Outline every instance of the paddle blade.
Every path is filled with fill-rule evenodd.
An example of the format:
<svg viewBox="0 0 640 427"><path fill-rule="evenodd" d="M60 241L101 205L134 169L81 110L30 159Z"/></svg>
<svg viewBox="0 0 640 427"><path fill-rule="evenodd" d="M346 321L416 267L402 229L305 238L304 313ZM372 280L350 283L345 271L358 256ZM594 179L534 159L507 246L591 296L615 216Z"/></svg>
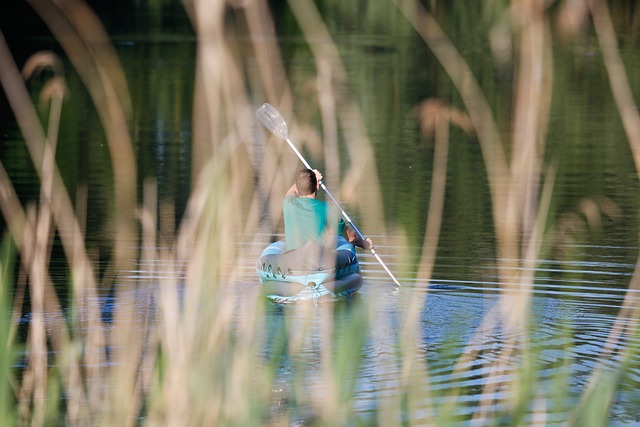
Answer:
<svg viewBox="0 0 640 427"><path fill-rule="evenodd" d="M265 103L256 110L256 116L270 132L280 139L285 140L288 138L288 132L287 125L284 119L277 109L268 103Z"/></svg>

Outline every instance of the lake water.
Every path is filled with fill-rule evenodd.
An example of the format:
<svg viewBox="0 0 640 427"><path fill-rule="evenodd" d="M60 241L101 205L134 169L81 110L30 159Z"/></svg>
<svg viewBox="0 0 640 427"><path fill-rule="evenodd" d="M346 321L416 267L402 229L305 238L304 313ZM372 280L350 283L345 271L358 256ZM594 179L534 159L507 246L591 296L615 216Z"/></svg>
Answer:
<svg viewBox="0 0 640 427"><path fill-rule="evenodd" d="M438 98L463 111L465 104L425 44L404 24L381 29L364 18L359 19L335 6L336 12L327 12L328 27L343 61L347 98L359 106L371 143L380 199L370 198L366 179L357 181L366 200L380 200L369 212L345 191L338 175L360 159L349 147L349 125L342 124L339 170L318 150L305 152L313 166L335 172L326 178L329 186L348 207L354 206L356 222L370 226L383 223L381 229L361 228L375 241L380 255L403 286L398 289L370 254L359 253L365 283L352 305L366 304L372 313L352 396L354 410L364 416L381 413L386 399L398 397L404 373L396 358L405 313L419 300L419 348L415 350L427 368L429 383L417 384L417 392L430 396L409 410L409 422L424 423L435 409L457 401L452 418L470 420L480 408L500 409L504 381L518 374L512 366L496 373L504 345L513 338L500 324L490 323L502 305L526 290L505 291L496 269L498 258L486 166L476 137L454 127L450 129L447 177L443 218L431 281L417 279L427 219L434 158L433 142L421 135L413 109L426 98ZM541 393L576 400L586 389L616 321L635 323L638 319L617 317L622 308L635 309L640 295L628 288L638 260L639 179L610 89L597 40L589 33L572 44L558 44L554 53L554 86L544 162L558 166L547 229L564 224L559 232L546 234L530 288L532 333L529 338ZM132 103L130 124L140 183L151 176L158 181L160 204L171 206L180 222L193 184L193 127L196 39L184 15L159 25L156 20L183 13L167 6L144 33L130 23L119 26L111 12L101 11L128 80ZM62 116L58 163L69 189L87 183L87 244L97 252L100 269L106 267L112 230L109 215L113 188L110 158L98 116L70 63L66 60L69 95ZM483 88L503 133L508 131L514 72L495 64L485 39L461 30L464 20L449 19L451 35ZM322 376L313 373L319 358L323 324L331 317L339 341L342 322L350 322L349 307L341 317L321 305L308 310L268 305L264 314L267 336L276 335L286 324L310 321L309 333L301 343L310 372L303 394L310 399L322 391ZM0 156L23 203L38 198L38 182L15 124L4 102L2 106ZM234 280L227 285L236 294L252 294L258 285L253 265L265 245L281 236L278 212L265 207L260 213L264 223L259 233L243 236L243 256L234 263ZM303 37L287 25L287 14L278 25L283 34L279 42L294 98L308 98L315 64ZM640 424L640 357L636 351L631 357L611 403L610 425ZM636 99L640 91L637 69L640 64L637 35L621 30L622 53ZM60 49L51 38L35 38L17 32L7 39L18 60L37 48ZM293 407L286 401L294 386L292 365L283 364L277 373L273 393L283 412ZM158 268L142 265L120 277L114 288L134 291L140 278L153 285ZM314 102L294 101L296 120L318 130L322 127ZM68 294L68 273L61 253L54 251L51 270L62 301ZM254 159L267 159L273 151L250 113L243 121L254 130ZM99 298L103 314L108 319L120 304L112 290ZM251 169L261 186L279 176L254 160ZM637 333L625 330L617 350L640 345ZM563 423L567 414L548 405L547 424ZM249 95L257 107L265 100L258 89ZM463 355L474 355L461 370L453 368ZM152 310L148 298L134 299L141 309ZM622 359L618 353L605 367L614 369ZM247 80L258 71L245 61ZM567 377L559 390L554 390L562 373ZM301 139L305 133L294 126L292 133ZM250 44L240 36L236 42ZM28 313L21 318L29 325Z"/></svg>

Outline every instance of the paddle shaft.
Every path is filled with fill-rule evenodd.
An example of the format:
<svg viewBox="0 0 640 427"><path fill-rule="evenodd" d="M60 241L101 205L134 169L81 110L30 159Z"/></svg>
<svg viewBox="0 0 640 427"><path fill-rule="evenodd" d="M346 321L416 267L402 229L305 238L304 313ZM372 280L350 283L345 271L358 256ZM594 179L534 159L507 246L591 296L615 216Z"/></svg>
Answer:
<svg viewBox="0 0 640 427"><path fill-rule="evenodd" d="M322 181L320 181L319 185L324 191L338 209L345 220L356 233L363 242L367 239L365 237L361 232L345 211L341 207ZM393 280L396 285L400 287L401 285L377 253L374 248L369 248L370 252ZM285 140L289 145L307 169L313 169L288 137L289 136L285 136Z"/></svg>

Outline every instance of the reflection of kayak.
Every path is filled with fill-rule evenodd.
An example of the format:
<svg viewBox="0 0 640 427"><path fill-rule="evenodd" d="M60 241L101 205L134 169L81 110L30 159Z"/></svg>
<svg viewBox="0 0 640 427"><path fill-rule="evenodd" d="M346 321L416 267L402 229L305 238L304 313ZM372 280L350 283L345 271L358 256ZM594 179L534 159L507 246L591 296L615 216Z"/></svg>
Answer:
<svg viewBox="0 0 640 427"><path fill-rule="evenodd" d="M256 267L256 271L265 295L270 299L276 302L283 303L304 300L316 300L326 296L330 298L341 297L348 297L360 288L362 284L362 278L355 249L353 245L343 238L339 236L336 250L324 248L314 242L310 242L302 247L287 252L285 241L277 241L267 246L259 257Z"/></svg>

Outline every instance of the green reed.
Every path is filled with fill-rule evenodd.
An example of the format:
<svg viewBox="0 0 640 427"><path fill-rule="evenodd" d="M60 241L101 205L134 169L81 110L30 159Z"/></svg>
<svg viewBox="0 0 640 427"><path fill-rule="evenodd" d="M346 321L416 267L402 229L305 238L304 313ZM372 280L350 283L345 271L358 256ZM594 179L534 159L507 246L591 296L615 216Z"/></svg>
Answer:
<svg viewBox="0 0 640 427"><path fill-rule="evenodd" d="M10 310L12 299L11 289L13 288L12 269L15 264L15 252L10 239L6 236L2 241L0 249L0 344L3 347L0 353L0 374L3 378L0 382L0 422L4 425L14 425L16 417L14 391L13 387L16 383L14 372L14 368L17 358L17 348L12 337L12 333L15 329L11 321Z"/></svg>
<svg viewBox="0 0 640 427"><path fill-rule="evenodd" d="M288 4L310 49L317 73L299 86L288 80L266 1L238 6L244 30L224 28L229 14L224 2L185 3L198 38L194 110L193 183L185 215L174 230L173 211L160 200L157 182L143 182L140 197L128 118L132 107L120 62L95 14L81 1L31 0L32 6L52 29L95 102L112 158L114 198L112 217L114 236L110 264L102 273L89 251L83 223L82 196L74 205L55 162L60 104L65 88L54 57L42 56L40 66L54 68L56 79L48 91L48 126L43 126L3 39L0 64L2 83L22 131L42 187L38 201L23 207L3 167L0 171L3 215L20 259L15 262L7 239L0 253L0 313L9 313L20 293L29 292L33 319L25 342L26 369L16 370L16 321L0 315L0 341L5 349L0 355L0 416L4 424L37 425L292 425L445 425L462 422L480 425L542 425L563 413L569 425L601 425L638 349L620 341L622 336L638 336L637 309L622 311L588 387L577 402L557 392L569 388L571 359L567 354L545 390L538 374L547 368L537 358L543 344L532 340L531 287L543 240L549 239L549 214L556 171L543 160L553 84L549 11L518 1L526 19L513 23L513 33L499 33L513 44L519 71L513 108L513 133L505 137L471 68L439 25L440 1L432 11L413 1L394 1L394 23L402 14L434 54L459 92L465 112L438 99L424 100L416 109L418 125L435 150L426 233L416 276L429 283L435 263L446 186L449 133L452 125L477 137L487 170L499 260L496 269L503 287L503 302L489 312L461 351L455 339L437 352L451 361L451 374L467 373L482 356L477 347L483 335L502 328L506 337L493 354L479 389L430 389L430 367L420 333L420 315L427 294L416 287L403 290L408 300L394 350L372 363L378 376L389 370L397 372L396 393L377 393L374 409L361 413L352 399L365 353L389 327L377 315L376 295L346 305L271 307L257 291L247 296L228 291L241 278L230 266L243 259L242 238L277 227L280 196L297 166L281 143L264 141L274 148L261 158L251 149L254 136L245 120L252 115L256 92L294 118L292 111L307 111L308 117L320 117L322 133L298 119L291 130L305 149L321 153L333 178L343 175L343 183L334 182L356 212L363 212L363 227L387 235L375 154L360 106L346 89L349 79L322 15L312 1L293 1ZM605 59L633 153L638 142L623 79L603 1L589 2L599 38L611 54ZM49 273L53 235L60 238L70 273L70 320L58 299ZM112 290L115 282L142 265L152 278L135 278L135 294L114 288L116 306L109 321L101 318L98 297ZM248 86L239 70L247 69L239 54L252 53L259 73ZM459 416L469 392L483 395L469 420ZM340 135L350 134L348 153L359 161L341 165ZM271 330L263 321L268 310L282 310L282 326ZM387 12L375 7L367 18L378 22ZM623 361L614 370L605 370L606 362L619 357ZM264 225L261 200L268 200L268 223ZM629 292L624 307L636 307L634 294ZM299 100L310 85L314 95L307 101ZM635 272L629 289L637 289L640 273ZM550 78L537 80L532 69ZM517 288L517 299L505 296ZM248 159L260 168L247 168Z"/></svg>

